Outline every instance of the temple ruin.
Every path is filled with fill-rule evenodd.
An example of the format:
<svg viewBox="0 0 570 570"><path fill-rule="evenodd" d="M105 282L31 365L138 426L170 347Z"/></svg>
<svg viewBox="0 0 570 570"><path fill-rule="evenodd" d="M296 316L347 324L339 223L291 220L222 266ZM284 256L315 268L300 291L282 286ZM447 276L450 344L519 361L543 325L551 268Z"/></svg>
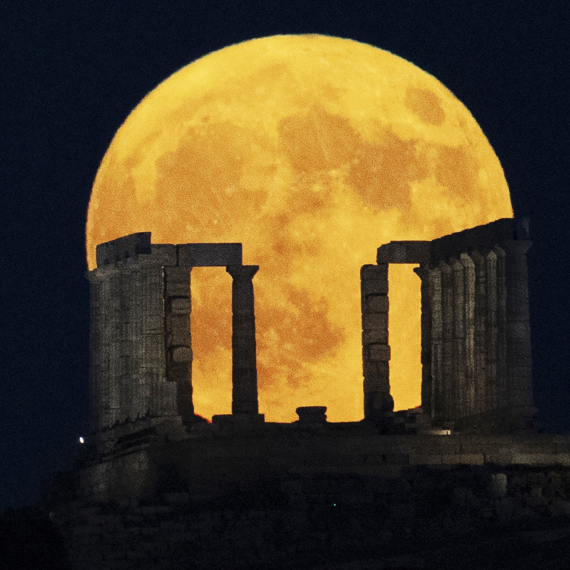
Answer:
<svg viewBox="0 0 570 570"><path fill-rule="evenodd" d="M53 517L66 540L73 569L236 568L302 567L323 570L322 560L336 560L340 551L359 561L363 552L381 561L399 536L405 553L415 535L421 544L487 533L492 520L501 529L547 516L569 516L570 500L560 499L563 480L570 481L570 436L541 433L534 426L526 254L530 245L527 220L504 219L429 241L395 241L378 247L376 262L361 269L363 389L364 417L359 422L327 422L325 406L297 407L298 421L289 423L267 422L258 409L253 278L259 266L242 264L242 244L152 244L150 233L133 234L97 246L97 268L86 274L91 283L91 379L92 431L75 468L61 476L51 495ZM232 414L213 416L211 424L195 414L192 399L191 268L200 266L223 266L232 275ZM394 412L390 387L390 366L388 269L392 263L409 264L421 280L421 407ZM230 556L221 559L230 544Z"/></svg>
<svg viewBox="0 0 570 570"><path fill-rule="evenodd" d="M118 435L162 423L183 434L182 426L200 420L195 414L192 398L192 354L190 322L191 302L191 271L193 267L222 266L232 277L232 355L232 415L263 420L258 411L254 301L252 280L259 267L255 265L242 265L242 245L238 243L151 244L151 232L132 234L97 246L97 268L87 274L91 284L91 382L92 424L101 451L109 451ZM122 426L119 430L109 431L116 426Z"/></svg>
<svg viewBox="0 0 570 570"><path fill-rule="evenodd" d="M531 351L526 254L530 246L528 220L501 219L494 222L456 233L431 241L395 241L378 248L377 265L365 265L361 271L363 363L365 406L365 418L378 419L392 411L393 401L390 395L389 372L390 349L388 339L388 267L391 263L420 265L413 269L421 280L421 352L422 374L421 407L434 424L456 428L477 428L498 433L531 427L534 412L532 389Z"/></svg>
<svg viewBox="0 0 570 570"><path fill-rule="evenodd" d="M390 362L388 268L393 263L413 264L421 282L421 354L422 370L421 409L424 427L504 433L532 427L533 413L530 334L526 256L530 244L527 220L504 219L429 241L393 241L378 248L377 265L366 265L361 269L364 422L375 425L380 433L398 433L403 431L390 394L389 366ZM87 274L91 284L91 376L92 424L99 453L109 453L117 443L130 434L161 425L173 438L185 438L200 417L195 415L192 397L191 272L193 267L221 266L232 276L232 415L213 417L214 423L265 424L258 406L253 278L260 266L242 264L242 244L236 243L151 244L151 233L143 231L97 246L97 268ZM325 423L324 407L298 408L301 425Z"/></svg>

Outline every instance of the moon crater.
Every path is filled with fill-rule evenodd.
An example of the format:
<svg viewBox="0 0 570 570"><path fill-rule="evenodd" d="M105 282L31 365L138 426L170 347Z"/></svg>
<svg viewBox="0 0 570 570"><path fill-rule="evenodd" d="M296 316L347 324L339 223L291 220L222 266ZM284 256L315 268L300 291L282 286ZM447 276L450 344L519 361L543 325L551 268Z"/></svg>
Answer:
<svg viewBox="0 0 570 570"><path fill-rule="evenodd" d="M420 89L413 87L409 87L406 91L406 105L419 119L425 123L438 126L443 124L445 120L445 112L442 107L439 97L431 91L424 89Z"/></svg>

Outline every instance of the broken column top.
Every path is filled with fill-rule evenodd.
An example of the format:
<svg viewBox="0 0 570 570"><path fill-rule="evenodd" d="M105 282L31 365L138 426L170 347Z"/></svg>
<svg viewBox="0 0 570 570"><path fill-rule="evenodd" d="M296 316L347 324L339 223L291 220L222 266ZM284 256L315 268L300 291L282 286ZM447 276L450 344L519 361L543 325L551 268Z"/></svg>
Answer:
<svg viewBox="0 0 570 570"><path fill-rule="evenodd" d="M173 266L177 265L190 267L242 265L242 243L209 243L167 244L151 244L151 232L137 232L96 246L96 253L97 269L123 262L129 259L146 259L138 256L153 256L157 254L156 261L157 265Z"/></svg>
<svg viewBox="0 0 570 570"><path fill-rule="evenodd" d="M96 247L96 260L98 268L115 263L144 254L151 254L151 232L140 232L132 234L101 244Z"/></svg>

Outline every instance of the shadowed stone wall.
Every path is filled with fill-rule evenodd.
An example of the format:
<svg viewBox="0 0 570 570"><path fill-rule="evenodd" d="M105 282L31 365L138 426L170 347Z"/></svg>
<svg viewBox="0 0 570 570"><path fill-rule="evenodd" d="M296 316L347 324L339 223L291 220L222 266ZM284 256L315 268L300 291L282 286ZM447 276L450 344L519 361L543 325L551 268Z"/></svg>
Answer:
<svg viewBox="0 0 570 570"><path fill-rule="evenodd" d="M568 436L437 436L419 435L383 436L361 424L300 423L296 424L265 424L257 430L238 433L229 426L202 424L191 439L167 445L146 446L121 457L74 472L52 496L51 515L65 537L73 567L107 570L118 568L326 568L351 569L350 562L361 561L363 568L390 567L408 568L404 559L398 565L393 556L413 553L429 567L439 548L448 548L457 542L485 543L484 551L503 533L534 528L543 532L554 523L569 525L570 517L570 442ZM453 559L474 557L463 547L454 552ZM104 489L104 481L115 480L113 489Z"/></svg>
<svg viewBox="0 0 570 570"><path fill-rule="evenodd" d="M528 560L533 545L546 543L561 556L569 550L561 548L570 535L570 473L567 468L473 468L451 467L445 470L426 467L408 467L398 479L339 475L315 475L273 479L265 484L233 492L222 501L194 504L185 492L167 492L154 502L129 505L75 502L54 510L53 518L67 540L69 557L74 569L106 570L125 569L141 570L174 569L259 569L292 568L346 570L388 568L531 568L557 558L547 555Z"/></svg>

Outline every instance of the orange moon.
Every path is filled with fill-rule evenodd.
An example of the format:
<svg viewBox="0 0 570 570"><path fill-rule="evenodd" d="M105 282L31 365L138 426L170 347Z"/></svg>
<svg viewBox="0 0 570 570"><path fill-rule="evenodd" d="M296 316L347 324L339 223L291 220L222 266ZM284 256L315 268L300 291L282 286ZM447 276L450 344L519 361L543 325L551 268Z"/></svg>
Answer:
<svg viewBox="0 0 570 570"><path fill-rule="evenodd" d="M346 39L317 35L282 36L251 40L214 52L184 67L160 84L141 101L117 132L98 170L90 199L86 230L88 269L95 268L95 245L135 232L151 231L153 243L243 242L244 263L261 265L254 280L260 412L270 421L295 421L297 406L326 405L329 421L354 421L363 418L359 267L375 262L376 248L392 240L427 240L513 214L509 191L499 160L474 118L460 101L434 77L405 60L381 49ZM192 323L194 404L197 413L206 417L231 411L231 277L221 268L195 268L192 272ZM397 410L420 405L421 366L420 362L419 279L407 265L389 268L390 304L391 384Z"/></svg>

